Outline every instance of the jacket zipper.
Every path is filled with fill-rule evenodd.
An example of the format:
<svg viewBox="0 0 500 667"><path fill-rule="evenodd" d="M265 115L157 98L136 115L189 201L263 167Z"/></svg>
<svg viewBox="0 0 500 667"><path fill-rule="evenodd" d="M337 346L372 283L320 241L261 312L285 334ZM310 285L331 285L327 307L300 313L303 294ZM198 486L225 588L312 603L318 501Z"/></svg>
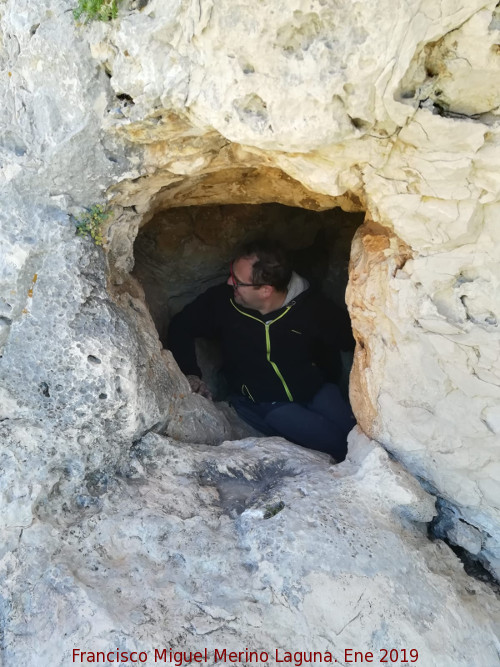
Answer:
<svg viewBox="0 0 500 667"><path fill-rule="evenodd" d="M294 303L293 301L286 309L283 313L273 320L270 320L264 323L259 319L240 310L231 299L231 303L236 310L243 315L255 320L264 325L265 329L266 345L266 360L270 363L281 382L285 391L289 401L293 402L293 397L284 378L275 362L271 361L271 348L269 326L286 315Z"/></svg>

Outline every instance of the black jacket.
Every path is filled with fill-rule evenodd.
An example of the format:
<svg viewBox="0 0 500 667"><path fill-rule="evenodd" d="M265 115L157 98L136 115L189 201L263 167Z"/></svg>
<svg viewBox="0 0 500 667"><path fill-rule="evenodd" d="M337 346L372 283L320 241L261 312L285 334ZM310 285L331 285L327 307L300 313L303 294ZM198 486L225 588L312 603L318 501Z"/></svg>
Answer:
<svg viewBox="0 0 500 667"><path fill-rule="evenodd" d="M352 349L354 343L348 316L320 294L309 289L299 294L289 305L262 316L258 311L246 308L234 302L232 288L224 284L208 289L172 319L168 335L168 346L184 374L202 375L196 360L195 337L219 339L222 345L223 369L232 391L243 394L255 402L288 401L307 402L316 393L325 381L335 381L340 368L339 349Z"/></svg>

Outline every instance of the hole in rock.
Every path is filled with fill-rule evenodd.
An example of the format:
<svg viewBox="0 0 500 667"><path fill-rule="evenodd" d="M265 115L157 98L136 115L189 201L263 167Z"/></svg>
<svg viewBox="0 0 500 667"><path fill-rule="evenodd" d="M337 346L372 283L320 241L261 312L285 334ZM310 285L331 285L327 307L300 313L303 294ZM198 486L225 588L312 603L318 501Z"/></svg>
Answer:
<svg viewBox="0 0 500 667"><path fill-rule="evenodd" d="M101 364L101 360L93 355L88 355L87 359L89 363L96 365L97 365Z"/></svg>
<svg viewBox="0 0 500 667"><path fill-rule="evenodd" d="M50 396L49 385L45 382L41 382L39 386L40 391L44 397L49 398L50 398Z"/></svg>
<svg viewBox="0 0 500 667"><path fill-rule="evenodd" d="M363 221L364 213L346 213L340 207L318 212L273 203L253 205L249 204L190 206L160 210L140 230L134 245L135 264L133 274L143 286L150 311L161 339L165 340L169 323L172 317L197 296L212 286L226 281L235 246L257 235L264 235L280 240L291 254L295 271L306 278L312 286L320 290L337 305L345 309L345 293L348 277L348 265L352 240L355 230ZM219 369L220 357L217 346L207 340L198 340L197 345L197 356L204 378L217 401L227 398L227 389ZM339 384L346 395L352 355L342 352L342 367L339 371Z"/></svg>
<svg viewBox="0 0 500 667"><path fill-rule="evenodd" d="M272 463L260 462L253 468L243 470L236 468L229 468L220 472L216 462L208 462L203 470L199 474L200 484L206 486L215 486L218 492L221 506L225 512L234 518L243 513L247 508L262 506L264 519L270 519L284 509L285 505L282 501L273 499L278 492L286 478L294 477L298 474L284 459Z"/></svg>
<svg viewBox="0 0 500 667"><path fill-rule="evenodd" d="M116 95L117 99L123 102L133 105L135 103L134 102L133 98L129 95L124 93L121 93Z"/></svg>

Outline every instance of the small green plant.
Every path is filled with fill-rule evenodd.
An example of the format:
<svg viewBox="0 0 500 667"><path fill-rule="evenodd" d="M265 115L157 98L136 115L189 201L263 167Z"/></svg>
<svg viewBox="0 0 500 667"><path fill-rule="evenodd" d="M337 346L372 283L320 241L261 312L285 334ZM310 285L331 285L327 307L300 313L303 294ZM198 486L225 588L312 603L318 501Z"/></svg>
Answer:
<svg viewBox="0 0 500 667"><path fill-rule="evenodd" d="M73 15L76 21L84 14L86 15L85 21L86 23L93 20L104 21L109 21L116 18L118 14L118 3L122 0L79 0L78 7L73 10Z"/></svg>
<svg viewBox="0 0 500 667"><path fill-rule="evenodd" d="M280 512L285 508L285 504L283 501L279 501L279 502L266 506L265 511L263 518L265 519L269 519L276 515Z"/></svg>
<svg viewBox="0 0 500 667"><path fill-rule="evenodd" d="M76 222L77 234L82 237L90 235L97 246L102 246L104 238L103 235L103 226L107 219L111 216L111 212L107 210L105 206L98 204L91 206L86 212L75 218Z"/></svg>

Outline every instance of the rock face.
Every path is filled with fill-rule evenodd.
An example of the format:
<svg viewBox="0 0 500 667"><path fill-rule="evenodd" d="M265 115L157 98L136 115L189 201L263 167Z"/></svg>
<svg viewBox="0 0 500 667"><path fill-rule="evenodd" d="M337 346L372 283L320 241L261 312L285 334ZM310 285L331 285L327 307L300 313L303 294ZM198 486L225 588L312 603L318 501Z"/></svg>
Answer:
<svg viewBox="0 0 500 667"><path fill-rule="evenodd" d="M498 68L498 13L493 6L454 3L437 14L423 2L415 15L402 3L394 6L334 3L308 7L298 1L285 10L241 8L225 15L224 4L208 5L195 19L190 5L180 10L178 31L172 25L171 11L150 2L140 17L131 14L110 30L96 29L91 37L92 51L112 72L111 87L135 101L114 124L117 133L144 147L141 177L136 183L123 182L115 189L115 205L135 206L141 225L162 208L181 205L272 200L314 209L341 204L346 210L366 210L368 223L355 242L348 301L358 345L352 382L353 404L362 429L387 446L446 502L459 509L459 519L478 528L482 536L481 559L498 575L500 503L498 405L500 376L498 349L499 283L498 231L498 108L494 82ZM112 234L117 266L130 267L131 244L122 241L131 223L127 215ZM175 32L165 54L162 39L169 29ZM155 69L150 68L150 52L157 54ZM160 50L169 76L162 76ZM131 54L125 43L142 44ZM150 87L140 84L147 71Z"/></svg>
<svg viewBox="0 0 500 667"><path fill-rule="evenodd" d="M421 647L427 664L497 664L483 607L499 611L488 592L466 580L446 546L428 543L421 530L396 516L402 503L421 507L412 520L428 522L433 513L428 497L374 445L354 444L353 458L338 475L327 470L321 457L281 443L231 444L211 451L178 443L217 444L235 434L231 416L193 395L168 351L162 351L142 290L131 274L137 230L167 209L182 206L277 203L321 211L337 206L367 215L353 242L348 299L357 346L350 387L353 406L363 432L384 446L439 499L439 532L477 556L495 574L500 576L500 360L499 356L500 280L500 132L498 122L498 8L477 0L436 3L304 1L235 4L229 1L123 2L116 22L76 26L67 0L6 0L0 4L0 376L2 616L8 664L66 664L71 646L89 636L101 646L152 646L155 640L186 646L197 635L210 642L259 642L265 647L305 634L340 649L345 641L374 648ZM278 487L286 509L265 522L259 498L273 491L264 485L238 501L239 519L226 508L223 466L231 459L238 481L247 469L252 491L257 471L285 458L308 478L299 486L288 476ZM112 213L103 250L75 234L75 218L93 204L106 201ZM129 459L131 448L157 466L134 472ZM386 597L403 605L397 625ZM391 545L391 557L380 554L377 539ZM203 568L197 566L209 543L215 545ZM288 508L303 502L300 523ZM158 520L168 495L166 528ZM234 570L240 582L233 595L229 580ZM344 515L321 514L334 503ZM205 466L201 486L192 478ZM385 486L375 495L373 478ZM168 443L150 431L167 433Z"/></svg>
<svg viewBox="0 0 500 667"><path fill-rule="evenodd" d="M213 448L176 443L152 433L136 443L122 462L121 476L92 480L92 493L99 494L102 509L82 508L59 520L53 516L23 532L14 551L4 561L4 589L18 593L6 614L5 664L72 665L73 650L85 651L146 652L144 664L154 664L155 650L208 650L209 664L213 664L215 649L267 651L273 664L278 651L327 651L343 665L346 648L370 651L380 660L387 649L418 651L418 661L431 667L499 664L493 624L500 621L500 604L486 586L467 577L451 551L441 542L429 543L424 526L433 513L434 500L377 445L353 431L349 459L338 467L328 466L328 456L298 448L280 439L241 440Z"/></svg>

